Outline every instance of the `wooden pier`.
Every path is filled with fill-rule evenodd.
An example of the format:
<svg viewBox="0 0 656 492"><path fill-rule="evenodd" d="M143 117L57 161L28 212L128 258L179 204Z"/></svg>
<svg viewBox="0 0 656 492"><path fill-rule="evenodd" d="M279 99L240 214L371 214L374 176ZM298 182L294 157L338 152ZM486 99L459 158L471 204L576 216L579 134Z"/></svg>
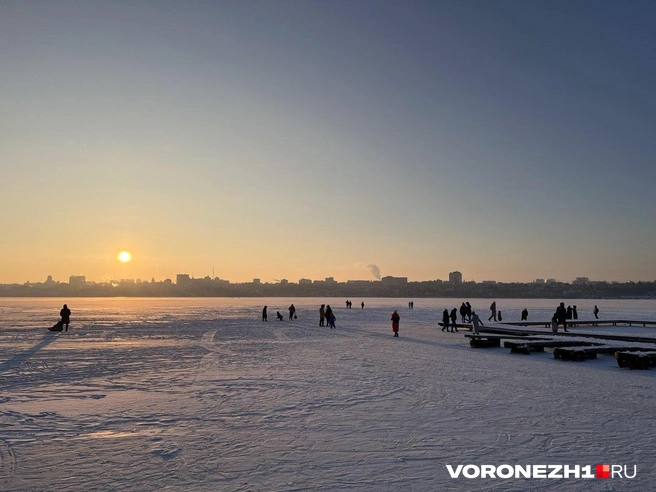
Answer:
<svg viewBox="0 0 656 492"><path fill-rule="evenodd" d="M551 323L539 322L515 322L513 323L497 323L491 326L485 325L480 328L478 334L465 334L472 348L482 348L501 347L502 339L504 348L510 348L512 353L524 354L528 355L534 352L544 352L545 348L553 349L554 359L566 361L583 361L596 358L601 353L615 356L619 367L627 367L633 369L645 369L656 366L656 336L652 337L616 334L596 333L594 329L584 333L561 330L556 334L543 330L529 327L544 326L550 327ZM651 321L619 320L603 320L587 321L568 323L568 327L589 326L599 326L599 322L606 326L656 326L656 322ZM471 324L458 324L458 328L471 330ZM564 337L581 338L581 340L565 340Z"/></svg>

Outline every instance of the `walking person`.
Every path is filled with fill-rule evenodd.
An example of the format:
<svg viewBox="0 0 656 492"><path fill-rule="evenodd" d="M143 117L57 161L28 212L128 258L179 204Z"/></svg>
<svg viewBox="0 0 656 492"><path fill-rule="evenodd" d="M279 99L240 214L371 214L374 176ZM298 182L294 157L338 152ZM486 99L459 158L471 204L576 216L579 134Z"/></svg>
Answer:
<svg viewBox="0 0 656 492"><path fill-rule="evenodd" d="M64 304L62 309L60 311L61 321L64 326L65 324L65 331L68 331L68 329L70 321L71 310L67 307L67 304Z"/></svg>
<svg viewBox="0 0 656 492"><path fill-rule="evenodd" d="M365 303L363 302L361 302L361 309L364 309Z"/></svg>
<svg viewBox="0 0 656 492"><path fill-rule="evenodd" d="M575 305L573 305L572 314L574 320L576 320L578 319L577 306Z"/></svg>
<svg viewBox="0 0 656 492"><path fill-rule="evenodd" d="M491 321L493 318L496 323L497 319L496 302L497 301L493 301L493 302L490 306L491 315L488 319L488 321Z"/></svg>
<svg viewBox="0 0 656 492"><path fill-rule="evenodd" d="M467 321L470 322L472 321L472 317L473 311L471 304L468 302L466 302L466 309Z"/></svg>
<svg viewBox="0 0 656 492"><path fill-rule="evenodd" d="M457 314L458 316L457 308L454 307L451 312L450 314L451 324L451 332L458 332L457 325Z"/></svg>
<svg viewBox="0 0 656 492"><path fill-rule="evenodd" d="M325 306L323 303L320 307L319 313L320 319L319 326L323 327L325 322Z"/></svg>
<svg viewBox="0 0 656 492"><path fill-rule="evenodd" d="M528 310L525 308L524 308L521 314L521 320L523 321L527 320L528 316Z"/></svg>
<svg viewBox="0 0 656 492"><path fill-rule="evenodd" d="M573 310L571 306L572 305L568 305L567 309L566 310L566 318L570 320L573 318Z"/></svg>
<svg viewBox="0 0 656 492"><path fill-rule="evenodd" d="M336 318L333 312L332 311L328 320L328 326L332 329L334 329L335 328L335 324Z"/></svg>
<svg viewBox="0 0 656 492"><path fill-rule="evenodd" d="M265 322L267 321L267 306L265 305L262 311L262 321Z"/></svg>
<svg viewBox="0 0 656 492"><path fill-rule="evenodd" d="M595 319L599 319L598 315L599 311L599 310L597 306L598 305L595 305L593 311L593 313L595 317Z"/></svg>
<svg viewBox="0 0 656 492"><path fill-rule="evenodd" d="M449 326L450 322L449 312L448 309L444 309L442 317L442 322L443 326L442 331L448 331Z"/></svg>
<svg viewBox="0 0 656 492"><path fill-rule="evenodd" d="M465 303L463 302L460 307L459 311L461 316L461 322L464 323L465 323L466 316L467 312L467 307Z"/></svg>
<svg viewBox="0 0 656 492"><path fill-rule="evenodd" d="M480 326L484 326L483 322L482 322L477 314L473 311L472 312L472 316L471 320L472 324L472 330L474 334L478 335Z"/></svg>
<svg viewBox="0 0 656 492"><path fill-rule="evenodd" d="M289 309L289 320L293 320L296 316L295 314L296 310L295 306L292 303L291 306L287 309Z"/></svg>
<svg viewBox="0 0 656 492"><path fill-rule="evenodd" d="M391 316L392 325L392 329L394 333L393 337L398 337L400 317L396 309Z"/></svg>

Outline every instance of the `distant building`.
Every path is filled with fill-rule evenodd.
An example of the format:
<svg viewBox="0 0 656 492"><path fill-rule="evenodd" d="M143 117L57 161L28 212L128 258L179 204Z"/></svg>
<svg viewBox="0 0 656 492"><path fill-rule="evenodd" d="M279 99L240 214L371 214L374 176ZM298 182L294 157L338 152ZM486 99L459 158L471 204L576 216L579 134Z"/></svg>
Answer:
<svg viewBox="0 0 656 492"><path fill-rule="evenodd" d="M286 279L281 279L279 282L280 285L286 285L290 282Z"/></svg>
<svg viewBox="0 0 656 492"><path fill-rule="evenodd" d="M494 280L484 280L480 283L484 284L489 285L495 285L497 282Z"/></svg>
<svg viewBox="0 0 656 492"><path fill-rule="evenodd" d="M553 278L550 278L546 280L546 283L549 284L553 284L558 282L557 280Z"/></svg>
<svg viewBox="0 0 656 492"><path fill-rule="evenodd" d="M461 272L457 271L455 271L449 273L449 283L453 285L458 285L462 284L462 276Z"/></svg>
<svg viewBox="0 0 656 492"><path fill-rule="evenodd" d="M575 284L582 285L588 284L589 280L589 278L587 277L578 277L571 283Z"/></svg>
<svg viewBox="0 0 656 492"><path fill-rule="evenodd" d="M135 280L136 279L121 279L120 282L121 285L127 285L125 284L133 285L136 283Z"/></svg>
<svg viewBox="0 0 656 492"><path fill-rule="evenodd" d="M534 280L533 283L538 284L545 284L545 279L543 278L538 278Z"/></svg>
<svg viewBox="0 0 656 492"><path fill-rule="evenodd" d="M261 279L257 278L254 278L252 282L252 283L257 285L261 284Z"/></svg>
<svg viewBox="0 0 656 492"><path fill-rule="evenodd" d="M407 277L400 277L386 276L381 279L381 281L382 285L387 286L396 286L407 285L408 281Z"/></svg>
<svg viewBox="0 0 656 492"><path fill-rule="evenodd" d="M45 283L48 284L52 284L54 283L53 279L51 275L48 275L46 280Z"/></svg>
<svg viewBox="0 0 656 492"><path fill-rule="evenodd" d="M177 274L176 280L176 284L179 286L187 286L191 284L191 279L189 275L187 274Z"/></svg>
<svg viewBox="0 0 656 492"><path fill-rule="evenodd" d="M333 277L329 277L325 278L325 283L328 284L333 284L337 283L334 279Z"/></svg>
<svg viewBox="0 0 656 492"><path fill-rule="evenodd" d="M78 276L70 276L69 279L69 285L74 286L84 286L86 283L86 277L82 275Z"/></svg>
<svg viewBox="0 0 656 492"><path fill-rule="evenodd" d="M298 281L299 286L300 285L310 285L312 284L312 280L303 278Z"/></svg>

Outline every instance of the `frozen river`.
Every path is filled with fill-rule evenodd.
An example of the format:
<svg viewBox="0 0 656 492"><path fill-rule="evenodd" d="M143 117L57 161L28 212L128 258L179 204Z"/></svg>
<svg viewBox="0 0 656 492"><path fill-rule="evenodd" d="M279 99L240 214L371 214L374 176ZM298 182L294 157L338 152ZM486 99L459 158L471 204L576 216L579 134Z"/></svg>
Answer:
<svg viewBox="0 0 656 492"><path fill-rule="evenodd" d="M343 299L211 299L0 299L0 490L162 490L372 490L651 490L655 479L656 369L638 372L619 368L610 355L581 363L555 361L550 352L526 356L510 354L507 349L471 349L461 333L442 333L437 325L444 308L459 307L461 300L414 299L414 310L407 309L407 299L364 299L364 310L354 297L352 310L346 310ZM601 479L451 478L446 465L592 465L604 463L638 467L635 479ZM656 301L564 300L577 305L580 319L591 319L593 305L598 303L602 318L656 319ZM522 309L528 308L530 321L549 318L558 300L496 300L506 320L518 320ZM73 311L69 333L48 333L64 301ZM331 303L336 315L336 330L318 326L318 306ZM276 309L284 313L293 301L299 317L294 322L274 320ZM395 308L401 315L400 338L392 338L390 315ZM485 321L491 300L470 300ZM262 305L269 305L269 322L260 322ZM656 328L639 328L637 332L656 335Z"/></svg>

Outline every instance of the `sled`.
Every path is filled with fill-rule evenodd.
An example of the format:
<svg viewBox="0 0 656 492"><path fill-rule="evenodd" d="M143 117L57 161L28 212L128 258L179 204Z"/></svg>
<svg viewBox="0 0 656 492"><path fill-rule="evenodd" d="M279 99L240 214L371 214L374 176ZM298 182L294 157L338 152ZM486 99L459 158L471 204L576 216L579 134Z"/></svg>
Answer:
<svg viewBox="0 0 656 492"><path fill-rule="evenodd" d="M51 331L55 331L59 332L63 331L63 329L64 323L60 320L54 325L50 328L47 330Z"/></svg>

